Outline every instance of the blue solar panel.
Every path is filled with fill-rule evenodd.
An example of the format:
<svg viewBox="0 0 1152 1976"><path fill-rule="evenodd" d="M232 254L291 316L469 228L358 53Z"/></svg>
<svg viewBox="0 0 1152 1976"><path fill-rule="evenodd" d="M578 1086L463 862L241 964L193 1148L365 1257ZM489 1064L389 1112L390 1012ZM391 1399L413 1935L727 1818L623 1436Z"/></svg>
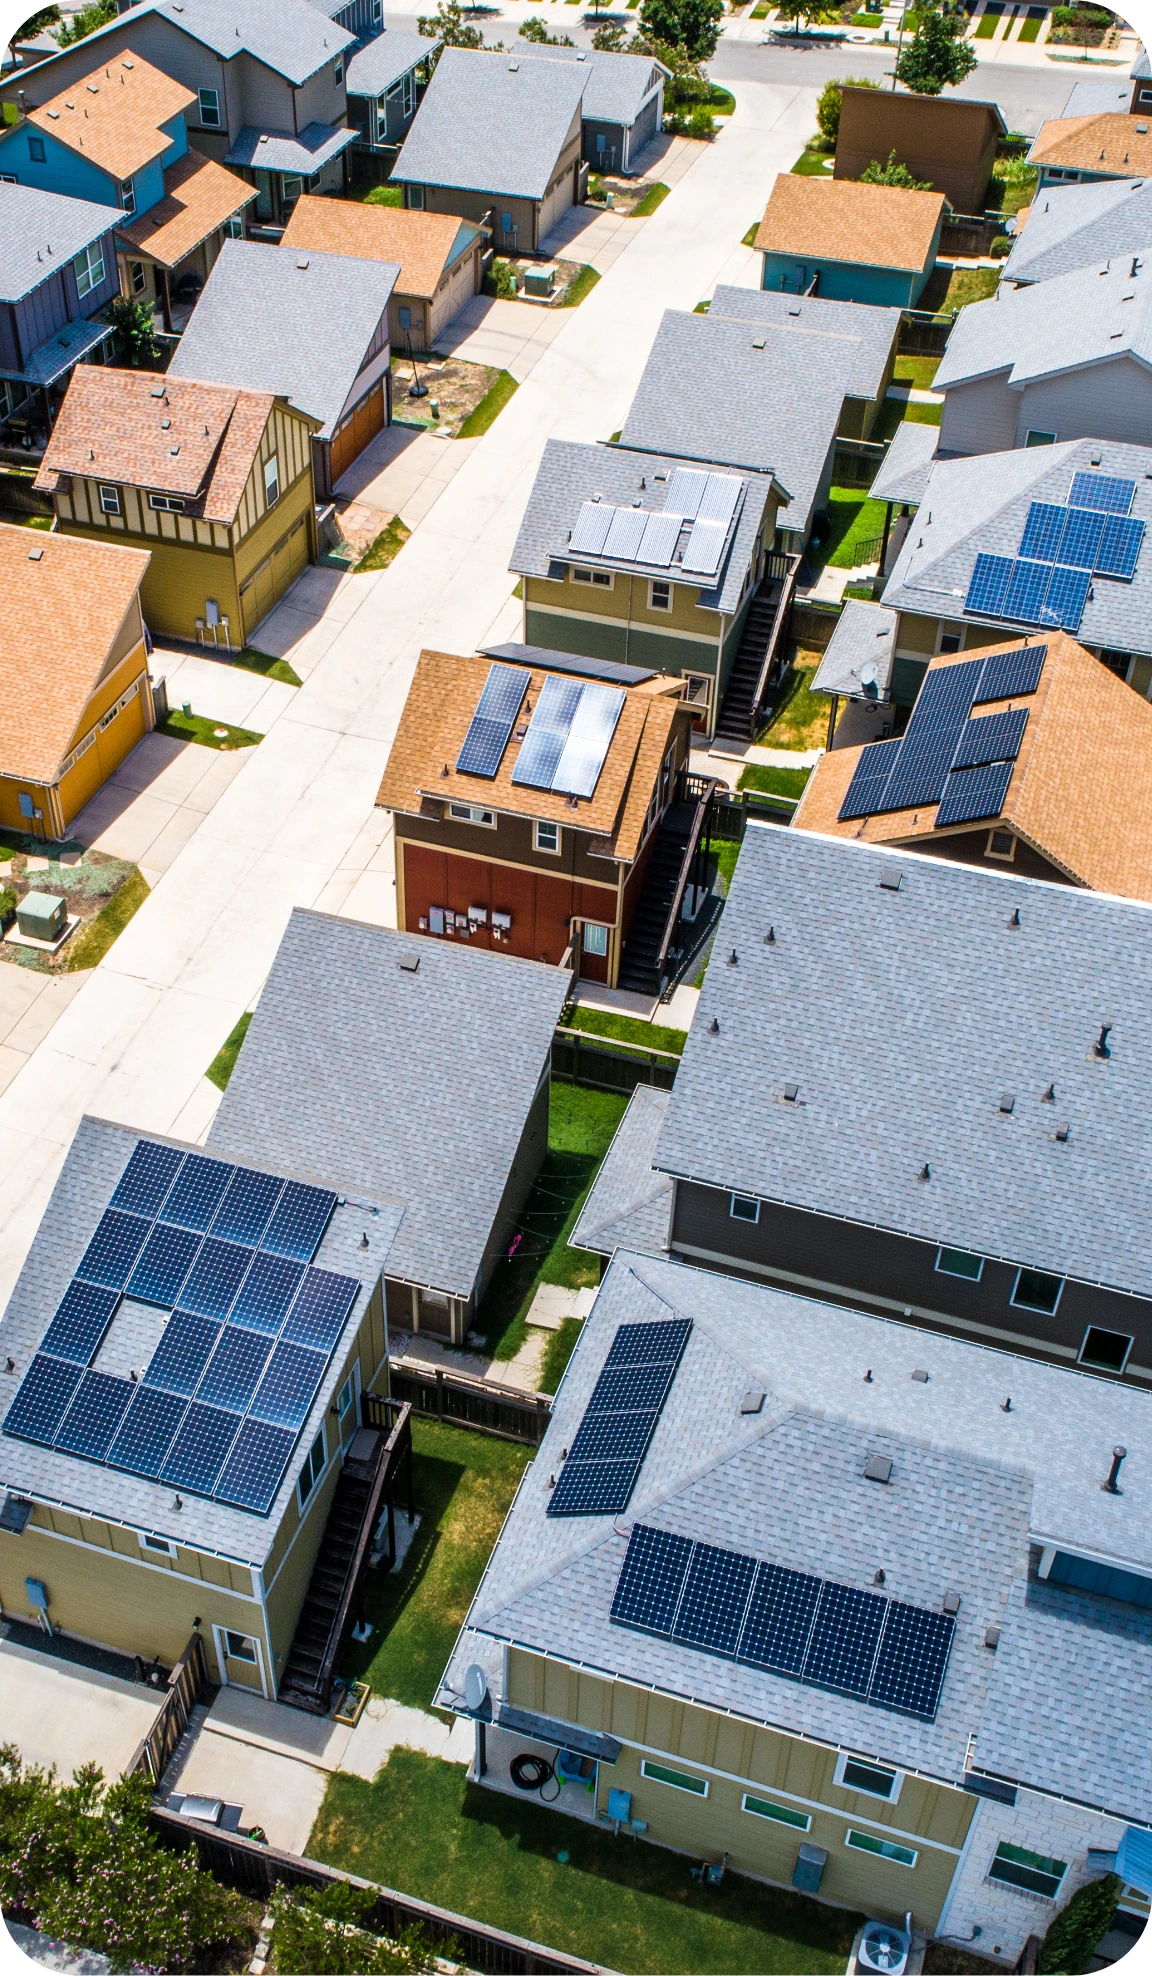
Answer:
<svg viewBox="0 0 1152 1976"><path fill-rule="evenodd" d="M902 741L897 738L873 743L863 749L839 812L839 819L844 820L871 815L882 809L884 792L891 771L900 753Z"/></svg>
<svg viewBox="0 0 1152 1976"><path fill-rule="evenodd" d="M1069 505L1125 516L1129 514L1137 485L1134 480L1115 478L1088 471L1081 471L1074 474L1069 497Z"/></svg>
<svg viewBox="0 0 1152 1976"><path fill-rule="evenodd" d="M1095 568L1106 521L1106 516L1083 509L1069 508L1066 512L1065 523L1061 534L1057 552L1046 560L1090 571Z"/></svg>
<svg viewBox="0 0 1152 1976"><path fill-rule="evenodd" d="M298 1295L290 1311L282 1335L287 1340L328 1354L340 1335L360 1288L359 1280L317 1269L308 1269Z"/></svg>
<svg viewBox="0 0 1152 1976"><path fill-rule="evenodd" d="M674 1628L674 1637L683 1644L703 1647L721 1655L735 1655L756 1569L756 1560L731 1551L696 1543Z"/></svg>
<svg viewBox="0 0 1152 1976"><path fill-rule="evenodd" d="M691 1330L691 1320L674 1319L642 1324L636 1323L619 1325L605 1362L605 1369L634 1364L677 1364Z"/></svg>
<svg viewBox="0 0 1152 1976"><path fill-rule="evenodd" d="M86 1366L95 1354L119 1301L119 1292L95 1286L73 1279L39 1347L45 1354Z"/></svg>
<svg viewBox="0 0 1152 1976"><path fill-rule="evenodd" d="M1012 573L1014 558L984 554L978 554L964 603L964 610L994 617L1002 615L1002 605Z"/></svg>
<svg viewBox="0 0 1152 1976"><path fill-rule="evenodd" d="M160 1472L160 1480L176 1488L183 1488L210 1496L240 1426L239 1414L193 1402L189 1407L175 1435Z"/></svg>
<svg viewBox="0 0 1152 1976"><path fill-rule="evenodd" d="M157 1223L129 1279L128 1294L143 1301L170 1307L176 1302L178 1292L200 1245L200 1236L183 1229Z"/></svg>
<svg viewBox="0 0 1152 1976"><path fill-rule="evenodd" d="M671 1634L692 1551L691 1541L681 1536L636 1523L631 1530L626 1557L617 1583L610 1614L612 1621L666 1636Z"/></svg>
<svg viewBox="0 0 1152 1976"><path fill-rule="evenodd" d="M583 682L562 679L550 674L542 684L527 735L520 749L511 777L512 782L537 788L550 789L583 694Z"/></svg>
<svg viewBox="0 0 1152 1976"><path fill-rule="evenodd" d="M957 771L949 776L936 816L936 827L941 828L998 816L1002 809L1014 769L1014 763L1010 761Z"/></svg>
<svg viewBox="0 0 1152 1976"><path fill-rule="evenodd" d="M158 1213L185 1155L173 1147L139 1140L111 1200L110 1206L138 1213L152 1220Z"/></svg>
<svg viewBox="0 0 1152 1976"><path fill-rule="evenodd" d="M969 720L961 736L953 761L953 770L1016 759L1028 719L1028 709L1013 709Z"/></svg>
<svg viewBox="0 0 1152 1976"><path fill-rule="evenodd" d="M135 1390L132 1382L91 1371L86 1371L55 1437L55 1446L61 1451L74 1453L96 1461L103 1461Z"/></svg>
<svg viewBox="0 0 1152 1976"><path fill-rule="evenodd" d="M270 1509L290 1458L297 1437L293 1432L249 1419L243 1422L235 1443L215 1486L216 1499L262 1514Z"/></svg>
<svg viewBox="0 0 1152 1976"><path fill-rule="evenodd" d="M618 1460L592 1463L565 1463L549 1500L547 1514L557 1516L616 1514L626 1508L642 1463L638 1460Z"/></svg>
<svg viewBox="0 0 1152 1976"><path fill-rule="evenodd" d="M641 1366L602 1370L586 1410L590 1413L660 1409L675 1376L675 1367L666 1365Z"/></svg>
<svg viewBox="0 0 1152 1976"><path fill-rule="evenodd" d="M249 1410L254 1417L275 1425L299 1430L313 1402L327 1363L326 1354L306 1350L292 1343L282 1341L277 1343Z"/></svg>
<svg viewBox="0 0 1152 1976"><path fill-rule="evenodd" d="M979 687L974 697L974 705L986 704L999 700L1031 695L1038 685L1047 651L1046 644L1026 646L995 654L986 659Z"/></svg>
<svg viewBox="0 0 1152 1976"><path fill-rule="evenodd" d="M571 1446L569 1460L575 1462L643 1458L658 1416L654 1409L646 1411L586 1414Z"/></svg>
<svg viewBox="0 0 1152 1976"><path fill-rule="evenodd" d="M1064 527L1068 511L1064 506L1047 503L1032 503L1021 541L1019 553L1023 556L1051 562L1056 560L1056 553Z"/></svg>
<svg viewBox="0 0 1152 1976"><path fill-rule="evenodd" d="M759 1565L738 1648L738 1657L755 1665L798 1677L803 1667L821 1586L821 1579L766 1562Z"/></svg>
<svg viewBox="0 0 1152 1976"><path fill-rule="evenodd" d="M211 1234L245 1245L258 1245L283 1187L283 1182L275 1176L247 1168L238 1168L234 1173L211 1225Z"/></svg>
<svg viewBox="0 0 1152 1976"><path fill-rule="evenodd" d="M133 1390L134 1394L119 1431L106 1454L107 1463L153 1480L158 1476L172 1438L187 1409L187 1400L140 1383Z"/></svg>
<svg viewBox="0 0 1152 1976"><path fill-rule="evenodd" d="M955 1629L954 1619L949 1615L893 1601L889 1604L883 1636L868 1691L870 1700L930 1721L935 1717Z"/></svg>
<svg viewBox="0 0 1152 1976"><path fill-rule="evenodd" d="M225 1327L208 1362L196 1392L197 1401L242 1412L246 1409L261 1376L272 1348L272 1341L265 1336L229 1325Z"/></svg>
<svg viewBox="0 0 1152 1976"><path fill-rule="evenodd" d="M525 669L493 664L487 678L456 763L457 772L494 777L530 680L530 673Z"/></svg>
<svg viewBox="0 0 1152 1976"><path fill-rule="evenodd" d="M230 1323L275 1336L280 1332L289 1307L304 1274L304 1264L285 1258L258 1252L244 1281L230 1314Z"/></svg>
<svg viewBox="0 0 1152 1976"><path fill-rule="evenodd" d="M1090 573L1057 566L1052 572L1044 604L1043 621L1060 627L1070 632L1078 632L1091 581Z"/></svg>
<svg viewBox="0 0 1152 1976"><path fill-rule="evenodd" d="M1097 573L1127 580L1132 578L1136 569L1145 530L1145 522L1132 518L1110 517L1105 520L1095 566Z"/></svg>
<svg viewBox="0 0 1152 1976"><path fill-rule="evenodd" d="M150 1387L159 1387L173 1394L189 1397L195 1392L205 1365L218 1339L220 1326L198 1316L176 1312L169 1321L144 1376L144 1383Z"/></svg>
<svg viewBox="0 0 1152 1976"><path fill-rule="evenodd" d="M85 1280L116 1289L122 1289L149 1233L149 1223L141 1217L110 1209L104 1213L75 1273Z"/></svg>
<svg viewBox="0 0 1152 1976"><path fill-rule="evenodd" d="M936 802L942 791L956 745L968 716L984 662L970 660L928 671L901 744L901 750L884 790L883 805L886 812Z"/></svg>
<svg viewBox="0 0 1152 1976"><path fill-rule="evenodd" d="M181 1291L179 1300L181 1309L219 1320L227 1316L254 1253L251 1249L210 1236L202 1244Z"/></svg>
<svg viewBox="0 0 1152 1976"><path fill-rule="evenodd" d="M1015 562L1000 613L1006 618L1035 622L1043 621L1043 611L1046 595L1054 573L1052 565L1020 559Z"/></svg>
<svg viewBox="0 0 1152 1976"><path fill-rule="evenodd" d="M175 1226L204 1233L211 1223L234 1170L229 1164L193 1154L188 1155L164 1205L164 1221Z"/></svg>
<svg viewBox="0 0 1152 1976"><path fill-rule="evenodd" d="M310 1261L322 1237L336 1203L336 1193L294 1181L286 1185L261 1244L264 1251L306 1262Z"/></svg>
<svg viewBox="0 0 1152 1976"><path fill-rule="evenodd" d="M82 1376L81 1368L37 1354L33 1358L4 1420L3 1429L6 1433L50 1445L57 1427Z"/></svg>
<svg viewBox="0 0 1152 1976"><path fill-rule="evenodd" d="M826 1581L822 1589L820 1603L804 1663L803 1678L808 1682L864 1696L867 1692L888 1602L884 1597Z"/></svg>

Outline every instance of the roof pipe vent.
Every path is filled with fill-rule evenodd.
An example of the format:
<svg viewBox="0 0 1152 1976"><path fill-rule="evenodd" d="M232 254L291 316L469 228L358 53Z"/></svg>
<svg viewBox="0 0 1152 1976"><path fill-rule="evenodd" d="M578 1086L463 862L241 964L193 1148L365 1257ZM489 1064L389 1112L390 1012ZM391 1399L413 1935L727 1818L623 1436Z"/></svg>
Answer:
<svg viewBox="0 0 1152 1976"><path fill-rule="evenodd" d="M1116 1495L1120 1494L1118 1479L1121 1465L1127 1453L1125 1446L1117 1445L1113 1449L1111 1466L1108 1477L1100 1486L1102 1491Z"/></svg>
<svg viewBox="0 0 1152 1976"><path fill-rule="evenodd" d="M1111 1052L1108 1043L1108 1038L1114 1025L1110 1020L1102 1023L1099 1036L1093 1047L1093 1056L1099 1060L1106 1060L1110 1058Z"/></svg>

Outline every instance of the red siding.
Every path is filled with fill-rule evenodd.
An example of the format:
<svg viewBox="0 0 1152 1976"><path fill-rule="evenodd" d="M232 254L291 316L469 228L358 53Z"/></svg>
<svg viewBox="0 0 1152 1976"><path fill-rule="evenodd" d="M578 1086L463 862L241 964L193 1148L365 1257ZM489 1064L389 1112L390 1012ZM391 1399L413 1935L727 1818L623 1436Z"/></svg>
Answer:
<svg viewBox="0 0 1152 1976"><path fill-rule="evenodd" d="M602 888L556 876L449 854L405 839L403 843L406 931L420 931L420 918L427 920L431 907L443 907L464 916L472 905L510 914L512 922L509 940L498 943L491 938L490 923L470 933L446 935L473 944L557 965L569 943L568 921L573 915L615 925L617 900L615 888ZM606 979L605 961L592 958L582 970L596 978Z"/></svg>

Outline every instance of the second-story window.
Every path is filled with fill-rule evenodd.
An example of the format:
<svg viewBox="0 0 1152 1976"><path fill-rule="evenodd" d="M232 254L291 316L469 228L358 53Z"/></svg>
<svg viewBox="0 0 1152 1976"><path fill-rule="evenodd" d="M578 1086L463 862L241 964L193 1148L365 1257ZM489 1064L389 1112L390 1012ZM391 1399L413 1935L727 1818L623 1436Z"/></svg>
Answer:
<svg viewBox="0 0 1152 1976"><path fill-rule="evenodd" d="M534 847L537 851L558 854L561 848L561 834L560 827L556 822L536 821L534 825Z"/></svg>
<svg viewBox="0 0 1152 1976"><path fill-rule="evenodd" d="M151 508L155 511L177 513L182 513L185 505L183 499L177 498L162 494L151 494L149 498Z"/></svg>
<svg viewBox="0 0 1152 1976"><path fill-rule="evenodd" d="M574 566L571 571L571 575L574 582L607 588L611 588L613 583L613 574L608 571L578 566Z"/></svg>
<svg viewBox="0 0 1152 1976"><path fill-rule="evenodd" d="M131 287L133 295L138 295L144 292L147 284L144 264L139 261L130 261L128 265Z"/></svg>
<svg viewBox="0 0 1152 1976"><path fill-rule="evenodd" d="M28 151L30 160L34 162L45 162L46 154L44 138L34 135L29 135L28 142Z"/></svg>
<svg viewBox="0 0 1152 1976"><path fill-rule="evenodd" d="M415 79L413 73L409 72L403 79L403 109L405 117L411 116L415 107L414 100Z"/></svg>
<svg viewBox="0 0 1152 1976"><path fill-rule="evenodd" d="M672 610L672 584L667 581L651 581L649 585L649 606L653 611L668 612Z"/></svg>
<svg viewBox="0 0 1152 1976"><path fill-rule="evenodd" d="M219 128L221 122L218 90L211 88L201 87L198 92L200 124L206 128Z"/></svg>
<svg viewBox="0 0 1152 1976"><path fill-rule="evenodd" d="M264 464L264 478L266 501L268 508L273 507L280 497L280 486L278 474L278 457L274 455Z"/></svg>
<svg viewBox="0 0 1152 1976"><path fill-rule="evenodd" d="M492 810L460 803L448 803L448 815L451 820L468 822L490 828L496 828L496 816Z"/></svg>
<svg viewBox="0 0 1152 1976"><path fill-rule="evenodd" d="M119 201L124 211L129 214L133 214L136 209L136 200L133 177L120 182L119 191Z"/></svg>
<svg viewBox="0 0 1152 1976"><path fill-rule="evenodd" d="M334 83L338 85L342 84L344 73L343 57L337 59L333 71Z"/></svg>
<svg viewBox="0 0 1152 1976"><path fill-rule="evenodd" d="M98 490L101 510L104 514L119 515L121 511L121 505L118 487L107 485L101 485Z"/></svg>
<svg viewBox="0 0 1152 1976"><path fill-rule="evenodd" d="M103 282L105 277L105 266L102 247L98 242L82 250L74 259L73 265L80 297L84 297Z"/></svg>

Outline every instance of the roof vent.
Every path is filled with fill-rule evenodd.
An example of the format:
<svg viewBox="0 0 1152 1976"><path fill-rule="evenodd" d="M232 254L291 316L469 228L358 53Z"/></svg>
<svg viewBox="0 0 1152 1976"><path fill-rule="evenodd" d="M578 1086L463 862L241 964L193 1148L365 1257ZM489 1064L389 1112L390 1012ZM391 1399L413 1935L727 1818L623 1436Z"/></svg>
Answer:
<svg viewBox="0 0 1152 1976"><path fill-rule="evenodd" d="M161 421L161 430L168 431L171 426L171 421L169 417Z"/></svg>
<svg viewBox="0 0 1152 1976"><path fill-rule="evenodd" d="M157 399L162 399L165 394L165 385L161 383L152 388L150 392L151 397Z"/></svg>
<svg viewBox="0 0 1152 1976"><path fill-rule="evenodd" d="M1055 1102L1055 1086L1053 1082L1046 1089L1042 1096L1042 1102Z"/></svg>
<svg viewBox="0 0 1152 1976"><path fill-rule="evenodd" d="M884 872L880 875L879 884L880 889L884 889L892 891L900 891L902 887L902 873Z"/></svg>
<svg viewBox="0 0 1152 1976"><path fill-rule="evenodd" d="M419 955L413 955L401 959L398 964L400 970L415 974L418 970L420 965L420 959Z"/></svg>
<svg viewBox="0 0 1152 1976"><path fill-rule="evenodd" d="M776 944L776 938L774 930L774 926L770 926L764 938L764 944Z"/></svg>
<svg viewBox="0 0 1152 1976"><path fill-rule="evenodd" d="M717 1036L720 1032L720 1027L718 1018L714 1016L709 1027L709 1033Z"/></svg>
<svg viewBox="0 0 1152 1976"><path fill-rule="evenodd" d="M514 73L518 72L519 65L518 62L511 62L508 66L509 73Z"/></svg>
<svg viewBox="0 0 1152 1976"><path fill-rule="evenodd" d="M1100 1486L1102 1491L1116 1495L1120 1493L1118 1479L1121 1465L1127 1453L1126 1447L1118 1445L1113 1448L1111 1465L1108 1477Z"/></svg>
<svg viewBox="0 0 1152 1976"><path fill-rule="evenodd" d="M1100 452L1096 451L1089 456L1091 466L1099 466L1102 460L1102 456Z"/></svg>
<svg viewBox="0 0 1152 1976"><path fill-rule="evenodd" d="M1008 923L1010 928L1017 928L1021 926L1021 916L1018 906L1014 911Z"/></svg>
<svg viewBox="0 0 1152 1976"><path fill-rule="evenodd" d="M944 1595L942 1604L943 1611L947 1614L955 1615L959 1611L961 1604L961 1595L953 1590L947 1590Z"/></svg>
<svg viewBox="0 0 1152 1976"><path fill-rule="evenodd" d="M170 457L177 457L180 451L180 447L179 444L170 448Z"/></svg>
<svg viewBox="0 0 1152 1976"><path fill-rule="evenodd" d="M985 1632L983 1645L988 1649L995 1652L998 1647L1001 1629L997 1626L989 1626Z"/></svg>
<svg viewBox="0 0 1152 1976"><path fill-rule="evenodd" d="M1111 1052L1108 1042L1108 1038L1114 1025L1110 1020L1102 1023L1099 1035L1093 1046L1093 1056L1099 1060L1106 1060L1110 1058Z"/></svg>
<svg viewBox="0 0 1152 1976"><path fill-rule="evenodd" d="M86 85L88 92L94 94L98 93L98 85L91 83Z"/></svg>
<svg viewBox="0 0 1152 1976"><path fill-rule="evenodd" d="M761 337L752 340L751 347L755 350L763 350L765 347L765 339Z"/></svg>
<svg viewBox="0 0 1152 1976"><path fill-rule="evenodd" d="M866 1460L863 1471L863 1478L886 1484L890 1481L893 1464L891 1458L883 1455L872 1455Z"/></svg>
<svg viewBox="0 0 1152 1976"><path fill-rule="evenodd" d="M37 562L42 559L44 551L42 546L38 546L29 551L28 555L28 559L32 561Z"/></svg>
<svg viewBox="0 0 1152 1976"><path fill-rule="evenodd" d="M738 963L738 952L734 946L729 955L727 964L730 966L736 966Z"/></svg>
<svg viewBox="0 0 1152 1976"><path fill-rule="evenodd" d="M928 1383L929 1379L929 1375L927 1371L923 1369L914 1369L910 1375L913 1382L920 1383Z"/></svg>
<svg viewBox="0 0 1152 1976"><path fill-rule="evenodd" d="M1135 126L1137 134L1148 134L1148 127L1147 123L1139 123Z"/></svg>
<svg viewBox="0 0 1152 1976"><path fill-rule="evenodd" d="M931 1172L930 1163L925 1162L920 1171L918 1176L921 1181L929 1181L931 1178Z"/></svg>
<svg viewBox="0 0 1152 1976"><path fill-rule="evenodd" d="M306 257L299 257L296 262L296 266L298 270L307 270L309 266L309 259Z"/></svg>
<svg viewBox="0 0 1152 1976"><path fill-rule="evenodd" d="M739 1411L741 1415L756 1415L762 1411L766 1395L763 1389L754 1389L745 1393L741 1401Z"/></svg>
<svg viewBox="0 0 1152 1976"><path fill-rule="evenodd" d="M576 59L579 63L587 60L587 51L581 51L576 54Z"/></svg>
<svg viewBox="0 0 1152 1976"><path fill-rule="evenodd" d="M998 1108L1001 1113L1006 1114L1012 1114L1014 1110L1015 1100L1014 1094L1010 1093L1001 1093L998 1103Z"/></svg>
<svg viewBox="0 0 1152 1976"><path fill-rule="evenodd" d="M790 1103L794 1103L798 1100L799 1086L796 1082L786 1082L783 1087L783 1097L785 1102Z"/></svg>
<svg viewBox="0 0 1152 1976"><path fill-rule="evenodd" d="M1070 1125L1067 1123L1060 1123L1056 1128L1054 1136L1057 1141L1061 1143L1067 1143L1070 1138Z"/></svg>
<svg viewBox="0 0 1152 1976"><path fill-rule="evenodd" d="M789 316L799 317L801 313L800 307L789 307L788 312Z"/></svg>

